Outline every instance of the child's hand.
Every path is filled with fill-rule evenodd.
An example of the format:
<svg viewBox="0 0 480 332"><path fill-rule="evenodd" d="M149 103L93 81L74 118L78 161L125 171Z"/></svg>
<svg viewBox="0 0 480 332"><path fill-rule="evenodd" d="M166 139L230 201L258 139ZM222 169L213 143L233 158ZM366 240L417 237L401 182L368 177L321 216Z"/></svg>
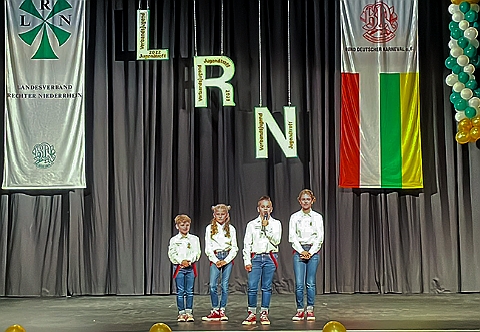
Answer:
<svg viewBox="0 0 480 332"><path fill-rule="evenodd" d="M250 263L249 265L245 265L245 269L247 272L251 272L252 268L252 266Z"/></svg>
<svg viewBox="0 0 480 332"><path fill-rule="evenodd" d="M300 253L300 258L306 260L310 259L311 258L311 254L307 251L302 251L304 252Z"/></svg>
<svg viewBox="0 0 480 332"><path fill-rule="evenodd" d="M223 266L227 264L226 261L222 260L219 260L216 264L217 268L221 268Z"/></svg>
<svg viewBox="0 0 480 332"><path fill-rule="evenodd" d="M191 262L187 260L183 260L181 263L181 266L185 268L185 267L189 267L191 264Z"/></svg>

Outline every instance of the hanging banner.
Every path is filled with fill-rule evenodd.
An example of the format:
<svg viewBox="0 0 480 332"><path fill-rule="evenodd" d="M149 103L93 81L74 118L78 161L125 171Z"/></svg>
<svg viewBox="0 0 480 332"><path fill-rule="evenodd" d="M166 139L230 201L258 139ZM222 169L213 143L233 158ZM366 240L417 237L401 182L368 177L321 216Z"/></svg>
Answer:
<svg viewBox="0 0 480 332"><path fill-rule="evenodd" d="M341 40L342 54L341 123L340 163L339 186L347 188L423 188L423 182L419 105L419 82L417 48L417 0L341 0Z"/></svg>
<svg viewBox="0 0 480 332"><path fill-rule="evenodd" d="M5 162L2 189L65 189L86 187L85 171L84 77L85 55L85 38L84 34L85 8L85 0L59 0L53 1L31 0L7 0L5 9L6 21L5 56L6 89L5 136Z"/></svg>
<svg viewBox="0 0 480 332"><path fill-rule="evenodd" d="M285 157L290 158L297 158L297 143L296 106L284 106L284 120L285 136L270 111L267 107L255 107L255 118L256 158L268 158L268 127L273 137L284 153Z"/></svg>
<svg viewBox="0 0 480 332"><path fill-rule="evenodd" d="M150 27L150 10L142 10L137 10L136 41L137 41L136 48L136 60L169 60L169 49L149 49L150 43L149 33Z"/></svg>
<svg viewBox="0 0 480 332"><path fill-rule="evenodd" d="M208 103L207 87L218 87L222 93L222 106L235 106L234 97L234 89L231 83L228 82L234 77L235 69L234 62L229 58L225 56L194 56L194 63L195 87L195 107L207 107ZM220 77L215 77L207 78L206 69L207 66L218 66L222 68L223 72Z"/></svg>

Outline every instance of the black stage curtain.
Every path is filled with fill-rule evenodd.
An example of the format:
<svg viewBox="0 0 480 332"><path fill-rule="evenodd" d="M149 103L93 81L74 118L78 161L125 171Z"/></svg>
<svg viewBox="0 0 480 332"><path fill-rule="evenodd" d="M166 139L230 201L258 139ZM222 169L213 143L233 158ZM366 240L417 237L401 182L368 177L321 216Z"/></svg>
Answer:
<svg viewBox="0 0 480 332"><path fill-rule="evenodd" d="M175 232L173 217L182 212L193 218L192 232L203 240L205 228L211 219L211 205L222 202L232 205L231 216L242 247L246 223L257 216L256 203L261 194L272 196L275 217L282 221L284 234L280 248L280 263L275 280L275 292L290 293L294 288L291 248L288 242L288 221L290 214L299 209L296 197L302 188L311 188L317 194L315 209L324 215L326 231L318 277L317 293L391 293L480 292L480 156L478 144L458 145L455 140L456 126L449 98L450 90L443 81L448 72L443 63L448 53L448 1L419 1L419 24L422 143L425 185L424 190L348 190L338 188L340 61L339 1L291 0L291 96L298 113L299 157L287 159L274 141L269 139L269 159L255 159L253 108L259 105L258 0L224 0L224 53L235 62L236 72L233 81L236 107L222 107L218 90L210 90L208 108L193 108L192 64L195 53L193 0L149 0L152 18L150 48L169 48L169 61L135 61L135 14L139 0L87 1L87 66L86 115L88 189L63 192L0 192L0 296L29 296L169 294L174 290L167 252L168 240ZM283 124L282 109L288 103L287 0L262 0L262 100ZM196 5L197 55L219 55L221 51L221 0L197 0ZM239 253L231 279L231 292L245 293L247 276ZM197 293L207 294L209 263L203 254L195 287ZM4 80L4 57L2 53L1 76Z"/></svg>

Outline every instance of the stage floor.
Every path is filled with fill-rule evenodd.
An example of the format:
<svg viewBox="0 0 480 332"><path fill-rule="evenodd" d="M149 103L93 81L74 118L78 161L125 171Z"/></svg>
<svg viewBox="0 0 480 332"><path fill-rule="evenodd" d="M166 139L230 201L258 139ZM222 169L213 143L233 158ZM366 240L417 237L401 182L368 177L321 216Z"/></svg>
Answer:
<svg viewBox="0 0 480 332"><path fill-rule="evenodd" d="M349 331L384 331L389 330L428 331L480 331L480 294L469 294L403 295L381 295L365 294L343 295L318 295L316 301L316 322L292 322L291 318L295 312L294 295L273 294L270 312L271 326L263 326L259 324L251 326L242 326L241 322L246 316L246 295L230 295L227 307L228 322L202 322L201 317L210 311L210 299L208 295L195 295L194 302L195 323L176 323L176 313L175 296L90 296L59 298L0 298L0 331L4 331L13 324L20 324L29 332L110 332L114 331L137 332L148 332L152 325L159 322L169 325L173 331L288 331L321 331L325 323L334 320L341 322Z"/></svg>

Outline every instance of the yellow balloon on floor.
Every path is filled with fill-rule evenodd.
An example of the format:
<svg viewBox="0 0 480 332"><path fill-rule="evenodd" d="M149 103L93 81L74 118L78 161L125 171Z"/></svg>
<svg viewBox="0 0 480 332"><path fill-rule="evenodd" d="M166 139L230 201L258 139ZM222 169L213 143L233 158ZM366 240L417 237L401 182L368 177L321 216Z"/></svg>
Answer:
<svg viewBox="0 0 480 332"><path fill-rule="evenodd" d="M163 323L156 323L150 328L149 332L172 332L171 328L167 325Z"/></svg>
<svg viewBox="0 0 480 332"><path fill-rule="evenodd" d="M331 321L327 323L326 323L324 327L323 328L323 332L346 332L346 330L345 328L340 322L336 321Z"/></svg>
<svg viewBox="0 0 480 332"><path fill-rule="evenodd" d="M14 324L16 325L13 325L9 327L4 331L6 332L26 332L26 330L20 325Z"/></svg>

